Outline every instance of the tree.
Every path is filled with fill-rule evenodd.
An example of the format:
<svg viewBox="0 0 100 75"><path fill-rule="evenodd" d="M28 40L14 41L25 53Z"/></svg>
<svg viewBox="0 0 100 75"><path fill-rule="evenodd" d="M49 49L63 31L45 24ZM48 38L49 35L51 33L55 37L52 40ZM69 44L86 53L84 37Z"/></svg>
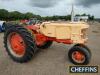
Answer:
<svg viewBox="0 0 100 75"><path fill-rule="evenodd" d="M21 13L17 11L12 11L14 12L10 12L9 15L9 19L14 20L20 20L22 17L22 13Z"/></svg>
<svg viewBox="0 0 100 75"><path fill-rule="evenodd" d="M42 20L42 17L39 15L37 15L33 14L33 18L37 18L38 20Z"/></svg>
<svg viewBox="0 0 100 75"><path fill-rule="evenodd" d="M71 20L71 15L67 15L66 18L66 20Z"/></svg>
<svg viewBox="0 0 100 75"><path fill-rule="evenodd" d="M76 14L75 16L82 16L80 14Z"/></svg>
<svg viewBox="0 0 100 75"><path fill-rule="evenodd" d="M87 16L85 13L80 16Z"/></svg>
<svg viewBox="0 0 100 75"><path fill-rule="evenodd" d="M8 19L9 12L8 11L4 9L0 9L0 20L3 20Z"/></svg>
<svg viewBox="0 0 100 75"><path fill-rule="evenodd" d="M68 21L66 20L71 20L71 15L61 16L56 15L52 16L48 16L42 17L40 15L36 15L30 12L25 13L21 13L17 11L9 12L8 11L4 9L0 9L0 20L7 20L11 21L12 20L20 20L24 19L37 18L39 20L51 21L49 20L53 21L52 20L56 21L59 20L63 20ZM94 20L94 16L93 15L91 16L90 14L88 15L84 13L85 14L76 14L76 16L88 16L89 18L89 20Z"/></svg>
<svg viewBox="0 0 100 75"><path fill-rule="evenodd" d="M28 12L28 13L25 14L25 18L28 19L33 18L33 13Z"/></svg>

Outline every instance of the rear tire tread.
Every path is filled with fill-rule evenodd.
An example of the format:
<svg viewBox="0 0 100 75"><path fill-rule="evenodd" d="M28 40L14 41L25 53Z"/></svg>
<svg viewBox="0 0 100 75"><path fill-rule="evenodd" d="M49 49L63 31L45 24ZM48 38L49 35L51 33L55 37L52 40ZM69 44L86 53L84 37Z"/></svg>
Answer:
<svg viewBox="0 0 100 75"><path fill-rule="evenodd" d="M34 41L33 42L34 38L33 40L31 33L29 33L27 29L21 26L17 25L11 25L13 26L8 25L11 27L8 27L8 28L4 34L4 47L6 48L6 52L7 51L9 56L15 61L21 63L27 62L32 59L32 58L37 50L36 49L36 45ZM21 35L25 38L23 38L25 42L26 44L27 42L27 47L25 53L25 55L21 58L16 57L11 54L8 48L7 43L7 39L8 35L12 32L16 32L21 34L19 35Z"/></svg>

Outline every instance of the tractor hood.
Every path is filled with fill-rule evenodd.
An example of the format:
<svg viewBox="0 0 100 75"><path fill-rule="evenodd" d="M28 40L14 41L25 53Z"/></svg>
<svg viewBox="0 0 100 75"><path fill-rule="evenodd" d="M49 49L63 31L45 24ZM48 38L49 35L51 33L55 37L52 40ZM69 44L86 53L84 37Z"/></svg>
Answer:
<svg viewBox="0 0 100 75"><path fill-rule="evenodd" d="M47 25L58 26L58 27L61 26L67 26L76 27L89 28L89 25L85 22L69 22L63 23L59 22L61 23L58 23L54 22L56 23L50 22L45 22L41 25Z"/></svg>
<svg viewBox="0 0 100 75"><path fill-rule="evenodd" d="M82 29L88 29L89 27L89 25L87 23L83 22L73 22L59 23L51 23L53 22L49 23L51 22L45 22L47 23L42 23L44 24L40 25L40 32L45 35L49 37L56 37L58 39L70 39L71 38L73 34L75 34L79 35L80 34Z"/></svg>

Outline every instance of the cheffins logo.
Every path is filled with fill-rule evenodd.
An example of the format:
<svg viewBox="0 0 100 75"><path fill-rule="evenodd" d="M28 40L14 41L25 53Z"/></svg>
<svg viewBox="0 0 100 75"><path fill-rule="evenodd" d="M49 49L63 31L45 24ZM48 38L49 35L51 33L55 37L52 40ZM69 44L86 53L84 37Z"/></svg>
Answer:
<svg viewBox="0 0 100 75"><path fill-rule="evenodd" d="M69 67L70 73L98 73L98 66L71 66Z"/></svg>

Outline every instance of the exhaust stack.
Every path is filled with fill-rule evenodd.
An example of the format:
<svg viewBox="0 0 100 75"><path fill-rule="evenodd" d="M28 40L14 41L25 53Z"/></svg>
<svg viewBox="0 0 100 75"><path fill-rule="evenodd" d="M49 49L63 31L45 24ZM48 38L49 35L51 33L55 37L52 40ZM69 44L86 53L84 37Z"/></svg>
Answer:
<svg viewBox="0 0 100 75"><path fill-rule="evenodd" d="M72 3L72 7L71 16L71 22L74 22L74 5Z"/></svg>

